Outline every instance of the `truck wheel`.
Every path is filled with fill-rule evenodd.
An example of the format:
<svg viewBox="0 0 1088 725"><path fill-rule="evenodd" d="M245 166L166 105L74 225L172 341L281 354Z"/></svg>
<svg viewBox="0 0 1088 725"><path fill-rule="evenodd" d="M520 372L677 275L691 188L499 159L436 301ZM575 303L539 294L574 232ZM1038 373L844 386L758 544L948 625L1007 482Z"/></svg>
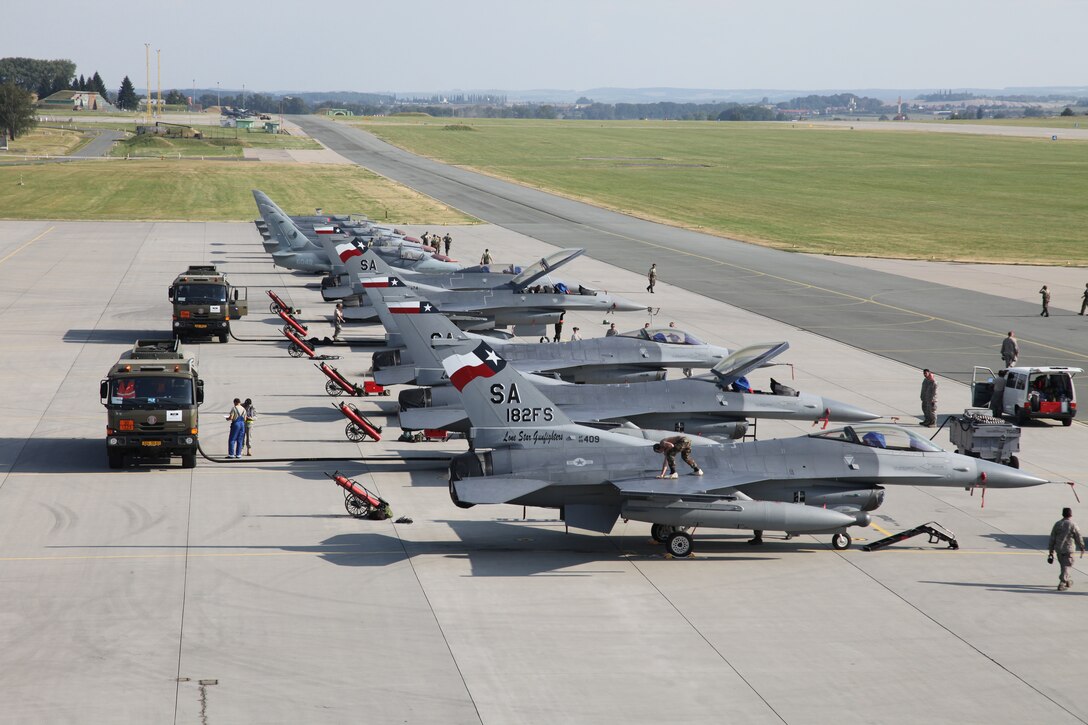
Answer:
<svg viewBox="0 0 1088 725"><path fill-rule="evenodd" d="M227 343L229 340L229 332L222 332L218 334L218 339L220 343Z"/></svg>
<svg viewBox="0 0 1088 725"><path fill-rule="evenodd" d="M186 452L183 452L181 456L183 468L190 469L195 468L197 455L196 451L190 451Z"/></svg>
<svg viewBox="0 0 1088 725"><path fill-rule="evenodd" d="M121 451L113 450L107 450L108 463L108 467L115 470L123 468L123 454Z"/></svg>
<svg viewBox="0 0 1088 725"><path fill-rule="evenodd" d="M1020 465L1019 459L1016 455L1012 455L1009 459L1007 465L1012 468L1019 469Z"/></svg>
<svg viewBox="0 0 1088 725"><path fill-rule="evenodd" d="M1017 425L1024 426L1027 422L1029 418L1028 414L1019 406L1014 406L1014 419Z"/></svg>
<svg viewBox="0 0 1088 725"><path fill-rule="evenodd" d="M1071 425L1074 419L1071 417L1064 417L1066 418L1062 418L1062 425L1066 427L1072 426Z"/></svg>

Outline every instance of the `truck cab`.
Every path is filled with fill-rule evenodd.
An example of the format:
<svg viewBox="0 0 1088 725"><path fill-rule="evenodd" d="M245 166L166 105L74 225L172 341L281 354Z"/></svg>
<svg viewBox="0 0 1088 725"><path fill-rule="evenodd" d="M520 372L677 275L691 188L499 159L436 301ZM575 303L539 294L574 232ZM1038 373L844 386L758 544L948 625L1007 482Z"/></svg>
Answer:
<svg viewBox="0 0 1088 725"><path fill-rule="evenodd" d="M167 460L176 455L181 457L182 467L195 468L198 446L198 408L204 399L203 381L199 378L194 359L186 359L176 339L166 340L137 340L132 350L123 354L100 383L100 398L107 411L106 442L108 464L111 469L120 469L126 460Z"/></svg>
<svg viewBox="0 0 1088 725"><path fill-rule="evenodd" d="M235 287L230 284L225 275L218 271L215 265L193 265L177 277L168 289L168 297L173 305L172 326L173 336L180 340L196 337L217 337L222 344L228 342L230 333L230 321L248 314L247 288Z"/></svg>
<svg viewBox="0 0 1088 725"><path fill-rule="evenodd" d="M988 367L974 366L972 382L972 404L977 407L989 407L995 417L1010 416L1020 425L1032 419L1058 419L1065 426L1071 425L1077 410L1076 394L1072 378L1083 369L1063 366L1015 367L995 372Z"/></svg>

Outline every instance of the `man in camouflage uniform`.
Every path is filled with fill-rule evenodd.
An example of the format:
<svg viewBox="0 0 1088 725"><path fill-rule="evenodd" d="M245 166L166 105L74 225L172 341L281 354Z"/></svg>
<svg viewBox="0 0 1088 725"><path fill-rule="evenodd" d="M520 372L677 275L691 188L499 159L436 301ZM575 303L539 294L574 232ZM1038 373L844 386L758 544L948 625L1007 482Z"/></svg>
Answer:
<svg viewBox="0 0 1088 725"><path fill-rule="evenodd" d="M923 374L924 378L922 383L920 395L923 418L922 427L933 427L936 423L937 387L937 383L932 373L929 369L924 369Z"/></svg>
<svg viewBox="0 0 1088 725"><path fill-rule="evenodd" d="M1072 520L1072 509L1063 507L1063 518L1055 523L1050 534L1048 561L1052 562L1056 554L1060 567L1060 576L1057 591L1068 589L1073 585L1069 572L1073 565L1073 549L1079 550L1082 559L1085 551L1083 538L1076 525Z"/></svg>
<svg viewBox="0 0 1088 725"><path fill-rule="evenodd" d="M663 472L658 478L667 478L674 479L679 477L676 469L675 460L678 452L681 456L683 461L692 467L694 475L700 476L704 474L691 457L691 440L685 436L678 435L664 439L653 446L654 452L664 453L669 471L668 475Z"/></svg>

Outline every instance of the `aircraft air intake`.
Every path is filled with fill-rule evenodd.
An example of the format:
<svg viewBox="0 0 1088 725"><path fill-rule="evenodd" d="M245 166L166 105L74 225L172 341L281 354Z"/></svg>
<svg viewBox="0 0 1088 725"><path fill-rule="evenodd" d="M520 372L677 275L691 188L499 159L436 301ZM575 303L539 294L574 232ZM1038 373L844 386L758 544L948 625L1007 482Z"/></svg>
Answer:
<svg viewBox="0 0 1088 725"><path fill-rule="evenodd" d="M401 391L398 396L398 402L401 410L407 410L417 408L426 408L431 406L432 392L432 388L409 388Z"/></svg>
<svg viewBox="0 0 1088 725"><path fill-rule="evenodd" d="M400 357L400 350L385 350L373 353L373 368L375 371L387 368L396 367L401 364Z"/></svg>

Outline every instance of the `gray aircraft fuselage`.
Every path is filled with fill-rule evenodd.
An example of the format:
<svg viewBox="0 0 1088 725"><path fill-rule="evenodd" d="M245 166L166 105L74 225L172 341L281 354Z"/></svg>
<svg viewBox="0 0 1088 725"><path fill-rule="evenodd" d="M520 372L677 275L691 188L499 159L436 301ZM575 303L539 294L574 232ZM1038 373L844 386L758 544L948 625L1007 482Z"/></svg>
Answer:
<svg viewBox="0 0 1088 725"><path fill-rule="evenodd" d="M846 423L874 420L881 416L836 400L804 392L794 395L735 392L724 388L712 375L693 378L617 384L575 385L534 380L541 390L574 421L583 423L627 421L645 429L678 430L693 434L738 437L746 432L747 418L759 418L815 421L821 419ZM434 429L468 432L470 425L459 394L450 386L403 390L399 396L401 427L409 430ZM505 356L505 349L495 342L491 344Z"/></svg>
<svg viewBox="0 0 1088 725"><path fill-rule="evenodd" d="M893 426L854 426L804 437L750 442L728 442L719 446L696 447L693 457L704 473L707 494L686 495L683 489L699 479L685 475L675 480L663 479L649 486L644 484L662 469L662 456L648 447L632 447L595 441L592 435L566 434L561 426L555 435L542 429L512 429L505 434L510 442L504 447L466 452L451 462L451 498L463 507L458 481L484 481L488 476L546 482L550 484L509 499L506 503L568 510L568 524L572 507L594 507L641 520L669 523L667 504L655 499L668 499L672 493L698 502L700 496L713 499L716 479L724 482L721 491L734 490L761 501L796 503L828 509L854 518L850 525L868 525L867 512L877 509L883 501L885 485L900 485L975 488L1009 488L1040 485L1046 481L1001 464L944 451L929 443L930 450L902 450L882 448L835 438L844 431L852 431L860 441L866 430L901 431L900 441L925 441ZM699 525L697 508L683 510L683 526ZM624 492L626 479L641 480L640 495ZM643 506L643 515L637 515L631 506ZM608 516L597 516L596 521L607 521ZM755 528L744 523L735 528Z"/></svg>

